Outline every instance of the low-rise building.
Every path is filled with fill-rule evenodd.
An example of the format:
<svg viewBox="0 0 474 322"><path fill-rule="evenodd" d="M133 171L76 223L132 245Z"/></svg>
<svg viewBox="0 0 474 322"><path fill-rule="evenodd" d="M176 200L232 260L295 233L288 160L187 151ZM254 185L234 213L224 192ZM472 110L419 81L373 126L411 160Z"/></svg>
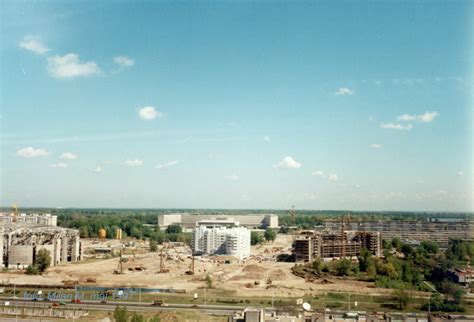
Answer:
<svg viewBox="0 0 474 322"><path fill-rule="evenodd" d="M250 229L265 228L278 228L278 216L274 214L268 214L256 215L252 214L244 215L213 215L201 214L179 213L174 213L170 214L162 214L158 215L158 225L162 230L173 224L178 224L185 228L194 228L199 221L214 221L235 222L239 224L239 226L245 227Z"/></svg>
<svg viewBox="0 0 474 322"><path fill-rule="evenodd" d="M472 283L474 283L474 269L473 271L470 267L468 268L459 268L453 269L448 271L448 277L454 282L465 286L469 286Z"/></svg>

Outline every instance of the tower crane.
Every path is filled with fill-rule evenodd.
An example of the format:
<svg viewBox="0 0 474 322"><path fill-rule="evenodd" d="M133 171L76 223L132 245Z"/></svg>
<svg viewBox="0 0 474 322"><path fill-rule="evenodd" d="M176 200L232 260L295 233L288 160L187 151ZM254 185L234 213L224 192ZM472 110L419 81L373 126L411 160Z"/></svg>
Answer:
<svg viewBox="0 0 474 322"><path fill-rule="evenodd" d="M17 217L19 216L18 207L16 203L12 204L13 214L12 212L13 216L12 221L15 222L17 221Z"/></svg>

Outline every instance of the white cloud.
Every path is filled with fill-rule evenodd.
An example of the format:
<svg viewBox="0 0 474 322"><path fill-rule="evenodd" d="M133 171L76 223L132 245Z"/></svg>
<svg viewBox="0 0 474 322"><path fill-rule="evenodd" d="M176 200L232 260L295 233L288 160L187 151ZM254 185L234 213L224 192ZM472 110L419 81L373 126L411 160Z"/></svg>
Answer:
<svg viewBox="0 0 474 322"><path fill-rule="evenodd" d="M264 136L263 139L265 142L270 143L271 142L271 138L268 136Z"/></svg>
<svg viewBox="0 0 474 322"><path fill-rule="evenodd" d="M40 55L44 54L50 50L46 47L39 38L31 36L25 36L22 41L19 42L19 47L23 48L24 49L35 53Z"/></svg>
<svg viewBox="0 0 474 322"><path fill-rule="evenodd" d="M383 121L380 125L380 127L386 129L403 130L408 131L412 129L414 125L410 124L405 125L398 123L383 123Z"/></svg>
<svg viewBox="0 0 474 322"><path fill-rule="evenodd" d="M37 149L30 146L19 150L16 153L17 156L22 157L28 158L39 157L43 157L48 155L50 153L49 152L42 148L39 148Z"/></svg>
<svg viewBox="0 0 474 322"><path fill-rule="evenodd" d="M88 62L80 62L78 54L70 53L63 56L56 56L48 57L48 70L50 74L54 77L59 78L64 78L85 77L95 75L100 73L100 69L96 63L92 61Z"/></svg>
<svg viewBox="0 0 474 322"><path fill-rule="evenodd" d="M381 144L375 143L373 144L371 144L370 147L374 149L379 149L383 146Z"/></svg>
<svg viewBox="0 0 474 322"><path fill-rule="evenodd" d="M424 114L420 115L418 115L419 121L426 123L430 123L431 122L439 115L438 113L434 111L435 112L425 112Z"/></svg>
<svg viewBox="0 0 474 322"><path fill-rule="evenodd" d="M153 120L157 118L159 118L163 116L163 114L155 109L155 107L151 106L148 106L140 108L138 113L140 118L143 120Z"/></svg>
<svg viewBox="0 0 474 322"><path fill-rule="evenodd" d="M463 176L464 174L464 172L460 170L457 172L458 177L459 176Z"/></svg>
<svg viewBox="0 0 474 322"><path fill-rule="evenodd" d="M283 169L296 169L301 167L302 165L302 164L298 162L290 156L286 156L286 157L282 159L279 163L274 165L273 168L278 169L282 168Z"/></svg>
<svg viewBox="0 0 474 322"><path fill-rule="evenodd" d="M126 56L118 56L113 58L114 62L122 68L126 68L131 67L135 64L135 61L132 59Z"/></svg>
<svg viewBox="0 0 474 322"><path fill-rule="evenodd" d="M338 181L338 177L337 174L329 174L328 176L328 180L333 182Z"/></svg>
<svg viewBox="0 0 474 322"><path fill-rule="evenodd" d="M304 193L303 196L304 199L309 200L316 200L317 198L317 194L313 193Z"/></svg>
<svg viewBox="0 0 474 322"><path fill-rule="evenodd" d="M397 119L401 121L415 121L417 118L417 116L415 115L404 114L397 117Z"/></svg>
<svg viewBox="0 0 474 322"><path fill-rule="evenodd" d="M63 153L60 157L60 159L67 160L72 160L77 159L78 156L75 154L70 152L67 152Z"/></svg>
<svg viewBox="0 0 474 322"><path fill-rule="evenodd" d="M97 166L93 171L97 173L98 173L102 172L103 168L101 166Z"/></svg>
<svg viewBox="0 0 474 322"><path fill-rule="evenodd" d="M418 115L404 114L397 117L398 121L416 121L424 123L429 123L433 121L439 114L435 111L431 112L426 112L423 114Z"/></svg>
<svg viewBox="0 0 474 322"><path fill-rule="evenodd" d="M339 88L335 93L335 95L340 96L350 96L354 94L356 92L353 90L348 88L342 87L344 88Z"/></svg>
<svg viewBox="0 0 474 322"><path fill-rule="evenodd" d="M318 176L322 177L324 176L324 172L320 170L317 170L313 172L312 173L313 176Z"/></svg>
<svg viewBox="0 0 474 322"><path fill-rule="evenodd" d="M133 159L135 160L126 160L125 163L126 166L135 167L141 166L143 165L143 161L138 159Z"/></svg>
<svg viewBox="0 0 474 322"><path fill-rule="evenodd" d="M55 168L63 168L63 169L68 167L69 166L65 163L61 162L58 163L50 164L50 167Z"/></svg>
<svg viewBox="0 0 474 322"><path fill-rule="evenodd" d="M251 201L253 199L252 196L247 193L243 193L241 196L241 199L244 201Z"/></svg>
<svg viewBox="0 0 474 322"><path fill-rule="evenodd" d="M231 181L237 181L239 180L239 176L235 174L231 174L233 175L226 176L225 179Z"/></svg>
<svg viewBox="0 0 474 322"><path fill-rule="evenodd" d="M178 164L179 162L178 160L174 160L172 161L171 161L161 164L156 165L155 168L160 169L168 168L174 166Z"/></svg>

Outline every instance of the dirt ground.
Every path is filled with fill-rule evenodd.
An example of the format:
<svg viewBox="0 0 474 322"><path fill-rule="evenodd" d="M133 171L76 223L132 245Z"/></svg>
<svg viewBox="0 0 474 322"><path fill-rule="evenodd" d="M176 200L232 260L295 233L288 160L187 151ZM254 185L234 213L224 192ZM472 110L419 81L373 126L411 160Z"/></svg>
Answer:
<svg viewBox="0 0 474 322"><path fill-rule="evenodd" d="M156 252L148 252L145 244L135 244L125 249L123 257L127 258L127 262L123 263L123 274L118 275L113 273L118 267L119 257L104 259L89 259L83 262L62 265L50 268L43 276L32 276L26 275L21 272L3 272L0 277L0 281L21 284L36 284L61 285L65 281L77 281L81 284L87 283L87 279L94 278L95 282L90 285L117 287L138 286L144 287L184 289L189 293L205 286L205 278L208 273L212 278L214 287L223 290L236 291L235 295L244 297L263 296L300 296L324 292L333 292L337 291L370 294L384 294L390 290L375 288L370 283L330 278L329 283L320 281L308 282L302 278L294 276L291 272L292 263L275 262L275 256L283 252L290 252L291 240L292 236L279 234L273 243L257 246L252 246L251 257L243 261L238 261L227 264L223 263L218 257L195 257L195 275L188 275L184 273L190 269L191 259L189 248L182 246L175 247L176 251L168 249L164 252L164 267L169 269L169 273L158 273L160 269L160 249ZM116 241L100 242L87 239L83 244L85 250L99 246L105 246L120 247L120 242Z"/></svg>

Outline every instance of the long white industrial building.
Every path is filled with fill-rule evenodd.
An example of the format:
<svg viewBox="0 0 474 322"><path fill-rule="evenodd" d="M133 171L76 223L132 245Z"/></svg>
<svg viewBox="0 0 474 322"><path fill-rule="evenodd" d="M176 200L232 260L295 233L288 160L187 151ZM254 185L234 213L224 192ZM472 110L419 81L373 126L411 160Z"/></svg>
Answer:
<svg viewBox="0 0 474 322"><path fill-rule="evenodd" d="M169 214L162 214L158 215L158 226L163 229L173 224L179 224L185 228L194 228L199 221L207 220L212 221L221 221L236 222L241 226L251 229L264 228L278 228L278 216L274 214L268 214L256 215L252 214L246 215L207 215L201 214L179 213L173 213Z"/></svg>

